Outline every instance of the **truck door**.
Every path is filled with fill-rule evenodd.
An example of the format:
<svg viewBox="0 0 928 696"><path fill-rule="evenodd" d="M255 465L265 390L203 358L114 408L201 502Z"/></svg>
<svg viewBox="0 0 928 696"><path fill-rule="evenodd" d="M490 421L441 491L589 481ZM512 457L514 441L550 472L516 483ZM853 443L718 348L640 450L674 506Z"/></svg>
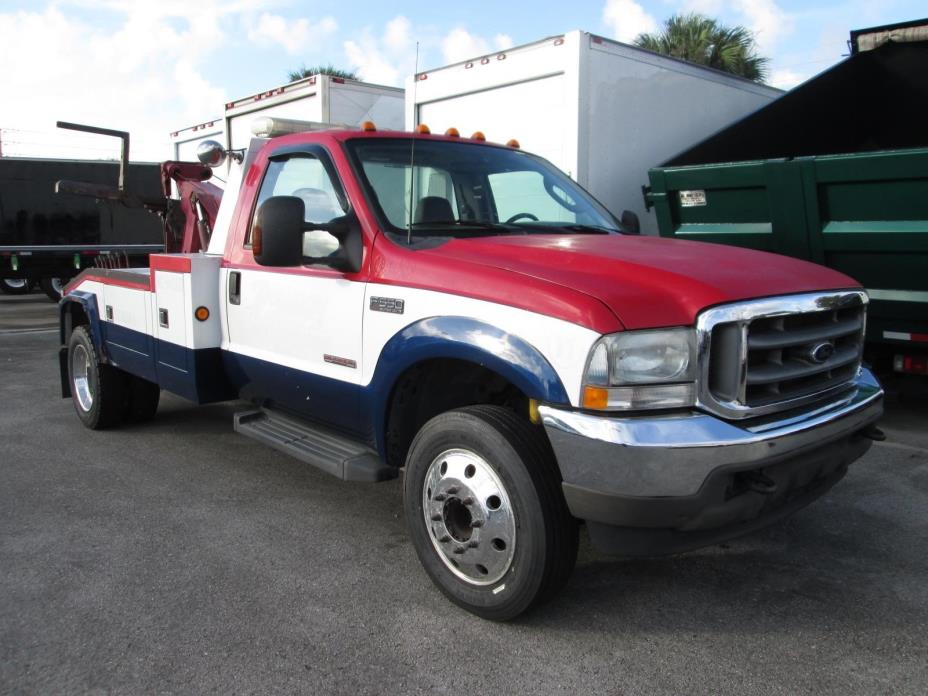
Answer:
<svg viewBox="0 0 928 696"><path fill-rule="evenodd" d="M225 355L230 375L245 398L354 431L358 427L361 368L361 331L365 283L348 278L344 273L322 265L307 265L290 268L271 268L258 265L250 251L250 220L247 234L235 243L243 246L235 256L242 261L224 269L223 276L228 334ZM332 163L323 147L306 145L298 151L272 155L268 164L252 215L268 197L279 195L298 196L304 200L306 222L325 223L348 212L349 204ZM304 255L319 258L336 249L338 241L322 229L304 232Z"/></svg>

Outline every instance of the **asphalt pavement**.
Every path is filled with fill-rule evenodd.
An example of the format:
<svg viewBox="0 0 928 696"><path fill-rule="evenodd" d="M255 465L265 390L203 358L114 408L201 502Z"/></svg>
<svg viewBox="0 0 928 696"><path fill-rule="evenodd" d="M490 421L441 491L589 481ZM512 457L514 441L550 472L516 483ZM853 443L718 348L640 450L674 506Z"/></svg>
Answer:
<svg viewBox="0 0 928 696"><path fill-rule="evenodd" d="M827 496L783 523L738 541L664 559L628 560L599 555L584 539L575 573L562 596L510 624L493 624L467 614L446 601L421 570L404 527L400 483L347 484L232 432L234 404L197 407L167 394L152 424L96 433L82 428L69 400L60 399L54 305L35 294L24 298L0 298L0 693L191 693L744 694L925 694L928 680L928 407L891 403L884 427L890 438L874 447Z"/></svg>

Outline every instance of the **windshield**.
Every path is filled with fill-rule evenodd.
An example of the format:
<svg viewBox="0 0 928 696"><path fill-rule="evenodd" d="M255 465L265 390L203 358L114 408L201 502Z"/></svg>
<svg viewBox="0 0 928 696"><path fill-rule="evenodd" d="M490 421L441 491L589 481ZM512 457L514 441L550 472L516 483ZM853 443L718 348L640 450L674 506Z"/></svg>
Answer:
<svg viewBox="0 0 928 696"><path fill-rule="evenodd" d="M530 234L545 233L570 234L619 232L619 226L611 214L565 175L548 162L519 150L422 138L414 140L365 138L346 141L346 145L362 177L366 191L388 234L397 241L418 244L450 238L508 234Z"/></svg>

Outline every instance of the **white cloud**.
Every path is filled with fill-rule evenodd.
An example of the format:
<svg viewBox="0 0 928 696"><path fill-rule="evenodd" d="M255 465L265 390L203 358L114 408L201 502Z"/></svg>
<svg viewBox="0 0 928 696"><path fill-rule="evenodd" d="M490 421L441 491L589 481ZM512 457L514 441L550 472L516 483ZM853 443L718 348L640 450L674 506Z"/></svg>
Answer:
<svg viewBox="0 0 928 696"><path fill-rule="evenodd" d="M379 84L394 85L401 85L406 76L414 72L416 59L415 53L414 30L409 20L402 15L392 18L386 25L383 34L379 37L375 36L369 28L363 29L358 38L343 42L345 54L352 69L356 70L363 80Z"/></svg>
<svg viewBox="0 0 928 696"><path fill-rule="evenodd" d="M793 17L778 6L775 0L733 0L733 7L744 17L744 23L754 34L759 51L763 54L769 54L773 49L780 38L792 32L794 25Z"/></svg>
<svg viewBox="0 0 928 696"><path fill-rule="evenodd" d="M338 27L337 22L331 17L325 17L317 22L313 22L306 18L294 20L276 14L262 13L255 24L248 30L248 39L256 44L266 46L281 46L288 54L295 55L305 52L308 46L312 46L335 32Z"/></svg>
<svg viewBox="0 0 928 696"><path fill-rule="evenodd" d="M631 43L640 33L650 33L658 30L658 23L651 15L646 12L642 6L632 0L607 0L602 13L603 21L608 25L614 38L622 42Z"/></svg>
<svg viewBox="0 0 928 696"><path fill-rule="evenodd" d="M506 50L512 47L514 44L512 37L506 34L499 33L494 36L493 42L496 49L501 50Z"/></svg>
<svg viewBox="0 0 928 696"><path fill-rule="evenodd" d="M4 153L58 157L91 156L117 156L118 147L113 139L85 136L55 130L55 121L60 119L128 130L132 133L132 159L162 160L169 155L168 131L218 115L226 98L224 90L211 83L202 73L203 58L225 42L218 18L228 14L229 8L218 0L184 3L168 0L156 3L100 2L87 5L89 9L110 11L115 28L82 21L60 9L65 5L51 4L41 10L0 13L0 65L17 67L4 70L3 82L6 93L23 96L0 100L0 125L12 132L4 138L11 146ZM254 9L254 2L235 4L238 8ZM80 143L89 146L85 151L76 146Z"/></svg>
<svg viewBox="0 0 928 696"><path fill-rule="evenodd" d="M416 40L421 37L419 48L419 71L435 66L436 62L430 58L436 49L441 51L442 64L459 62L497 51L506 50L513 45L513 37L499 32L490 39L471 33L462 27L456 27L442 36L432 27L415 26L406 17L400 15L388 21L380 34L368 27L361 31L357 38L345 41L343 47L349 64L364 80L376 83L401 86L407 77L416 71Z"/></svg>
<svg viewBox="0 0 928 696"><path fill-rule="evenodd" d="M772 71L766 82L772 86L781 89L788 90L805 81L809 76L791 69L786 68L782 69L776 69Z"/></svg>
<svg viewBox="0 0 928 696"><path fill-rule="evenodd" d="M395 53L401 54L409 49L413 42L411 37L412 27L411 23L405 16L397 16L387 23L384 35L384 45L391 51Z"/></svg>
<svg viewBox="0 0 928 696"><path fill-rule="evenodd" d="M446 34L442 41L441 47L443 56L446 63L457 63L489 53L490 47L487 41L480 37L472 34L462 27L456 27Z"/></svg>

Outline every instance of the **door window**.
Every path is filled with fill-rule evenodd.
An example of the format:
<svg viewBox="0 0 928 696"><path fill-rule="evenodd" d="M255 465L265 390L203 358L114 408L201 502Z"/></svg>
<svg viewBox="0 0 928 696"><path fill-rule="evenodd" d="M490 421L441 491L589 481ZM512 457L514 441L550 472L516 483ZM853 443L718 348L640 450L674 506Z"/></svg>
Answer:
<svg viewBox="0 0 928 696"><path fill-rule="evenodd" d="M296 196L304 201L304 222L323 225L345 214L347 211L336 191L334 184L323 162L314 156L301 154L284 159L270 161L258 196L257 207L272 196ZM309 229L303 234L303 255L320 259L333 253L338 249L338 240L326 231ZM250 245L250 229L245 244Z"/></svg>

